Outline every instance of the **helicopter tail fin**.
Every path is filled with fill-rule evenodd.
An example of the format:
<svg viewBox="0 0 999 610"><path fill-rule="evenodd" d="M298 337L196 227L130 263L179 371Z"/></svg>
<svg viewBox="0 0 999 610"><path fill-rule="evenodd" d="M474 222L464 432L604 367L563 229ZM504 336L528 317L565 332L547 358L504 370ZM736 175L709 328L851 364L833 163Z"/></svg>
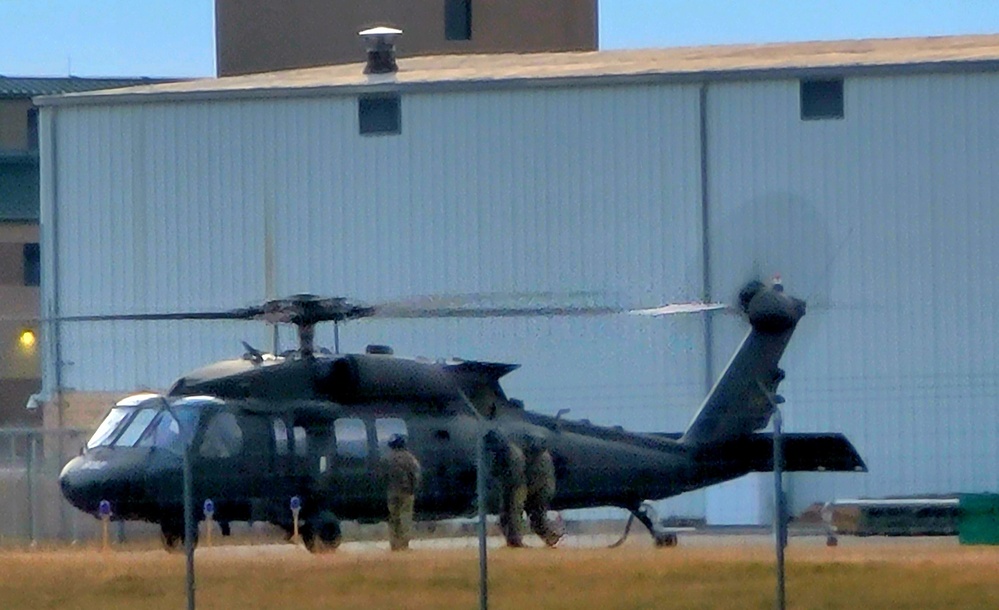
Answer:
<svg viewBox="0 0 999 610"><path fill-rule="evenodd" d="M784 375L778 364L798 322L805 312L805 305L803 301L784 294L779 283L768 286L755 281L742 290L740 300L743 311L748 318L752 328L708 395L680 440L682 444L693 445L722 442L749 435L765 427L773 413L774 403L782 400L775 392Z"/></svg>

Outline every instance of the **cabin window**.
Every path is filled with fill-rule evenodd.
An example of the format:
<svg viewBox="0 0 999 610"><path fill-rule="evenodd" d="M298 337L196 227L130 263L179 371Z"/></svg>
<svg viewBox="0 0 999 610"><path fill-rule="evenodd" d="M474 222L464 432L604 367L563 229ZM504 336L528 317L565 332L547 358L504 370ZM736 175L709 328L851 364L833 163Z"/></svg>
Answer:
<svg viewBox="0 0 999 610"><path fill-rule="evenodd" d="M303 426L296 426L293 428L294 454L298 457L307 457L308 453L308 439L306 431Z"/></svg>
<svg viewBox="0 0 999 610"><path fill-rule="evenodd" d="M275 451L276 455L288 455L289 443L287 426L283 420L279 418L275 418L273 421L273 430L275 446Z"/></svg>
<svg viewBox="0 0 999 610"><path fill-rule="evenodd" d="M242 446L242 431L234 414L227 412L222 412L215 415L209 422L206 428L200 448L201 457L221 459L233 457L238 455Z"/></svg>
<svg viewBox="0 0 999 610"><path fill-rule="evenodd" d="M379 452L383 454L387 452L389 440L396 434L407 436L407 429L406 422L400 418L380 418L375 420L375 428Z"/></svg>
<svg viewBox="0 0 999 610"><path fill-rule="evenodd" d="M133 417L131 421L118 437L114 444L121 447L130 447L136 444L142 434L146 429L157 414L156 409L140 409Z"/></svg>
<svg viewBox="0 0 999 610"><path fill-rule="evenodd" d="M363 420L356 418L336 419L334 426L337 454L340 458L349 459L363 459L367 457L368 450L366 428Z"/></svg>

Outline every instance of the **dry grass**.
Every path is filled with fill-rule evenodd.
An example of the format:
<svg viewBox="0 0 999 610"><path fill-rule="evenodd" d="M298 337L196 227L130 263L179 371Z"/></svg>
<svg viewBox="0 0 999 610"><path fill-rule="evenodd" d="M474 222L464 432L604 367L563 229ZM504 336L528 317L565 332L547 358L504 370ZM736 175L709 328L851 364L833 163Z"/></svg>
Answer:
<svg viewBox="0 0 999 610"><path fill-rule="evenodd" d="M766 609L773 608L773 558L766 546L744 544L728 547L685 546L659 550L636 544L619 549L497 550L490 553L490 607L496 609L623 609L656 608ZM322 608L476 608L478 596L477 556L474 549L447 551L416 550L401 555L378 551L340 552L317 557L288 546L205 549L197 555L198 608L207 609ZM793 545L788 550L788 608L999 608L999 549L928 544L850 544L835 548ZM0 550L0 608L107 610L112 608L173 609L184 607L184 557L156 551L101 552L90 549Z"/></svg>

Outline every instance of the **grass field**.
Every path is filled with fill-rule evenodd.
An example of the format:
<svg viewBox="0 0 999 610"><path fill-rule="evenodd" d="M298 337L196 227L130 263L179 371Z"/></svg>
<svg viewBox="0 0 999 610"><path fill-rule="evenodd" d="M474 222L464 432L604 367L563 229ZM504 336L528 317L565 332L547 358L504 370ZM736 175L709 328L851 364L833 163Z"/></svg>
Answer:
<svg viewBox="0 0 999 610"><path fill-rule="evenodd" d="M641 609L650 608L773 609L774 579L772 552L766 544L737 542L710 546L691 544L672 549L658 549L635 543L615 550L586 548L495 550L489 554L490 609ZM381 609L478 608L478 566L475 548L452 550L417 549L400 555L371 549L312 555L293 546L217 547L197 552L197 607L203 609L272 609L304 610L334 608ZM789 608L893 608L930 609L999 608L999 547L962 547L937 540L853 540L835 548L792 542L787 554L787 596ZM90 548L69 549L0 549L0 608L105 610L123 608L142 610L185 608L185 557L156 550L119 550L104 552Z"/></svg>

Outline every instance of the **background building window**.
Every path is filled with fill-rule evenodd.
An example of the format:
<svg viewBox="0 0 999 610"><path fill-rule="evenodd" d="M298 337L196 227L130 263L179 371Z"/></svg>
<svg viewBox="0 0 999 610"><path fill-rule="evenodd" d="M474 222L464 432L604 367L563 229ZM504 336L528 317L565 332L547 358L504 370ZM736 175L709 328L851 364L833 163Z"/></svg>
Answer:
<svg viewBox="0 0 999 610"><path fill-rule="evenodd" d="M373 96L359 98L358 108L360 135L396 134L401 133L400 97L396 95L389 96Z"/></svg>
<svg viewBox="0 0 999 610"><path fill-rule="evenodd" d="M447 40L471 40L471 0L445 0L445 36Z"/></svg>
<svg viewBox="0 0 999 610"><path fill-rule="evenodd" d="M40 249L38 243L28 243L23 245L23 254L24 286L40 286Z"/></svg>
<svg viewBox="0 0 999 610"><path fill-rule="evenodd" d="M843 79L826 79L824 80L801 80L800 85L800 111L802 120L831 119L840 119L844 117Z"/></svg>
<svg viewBox="0 0 999 610"><path fill-rule="evenodd" d="M38 149L39 140L38 127L38 109L33 107L27 111L26 134L26 141L27 149L33 151Z"/></svg>

